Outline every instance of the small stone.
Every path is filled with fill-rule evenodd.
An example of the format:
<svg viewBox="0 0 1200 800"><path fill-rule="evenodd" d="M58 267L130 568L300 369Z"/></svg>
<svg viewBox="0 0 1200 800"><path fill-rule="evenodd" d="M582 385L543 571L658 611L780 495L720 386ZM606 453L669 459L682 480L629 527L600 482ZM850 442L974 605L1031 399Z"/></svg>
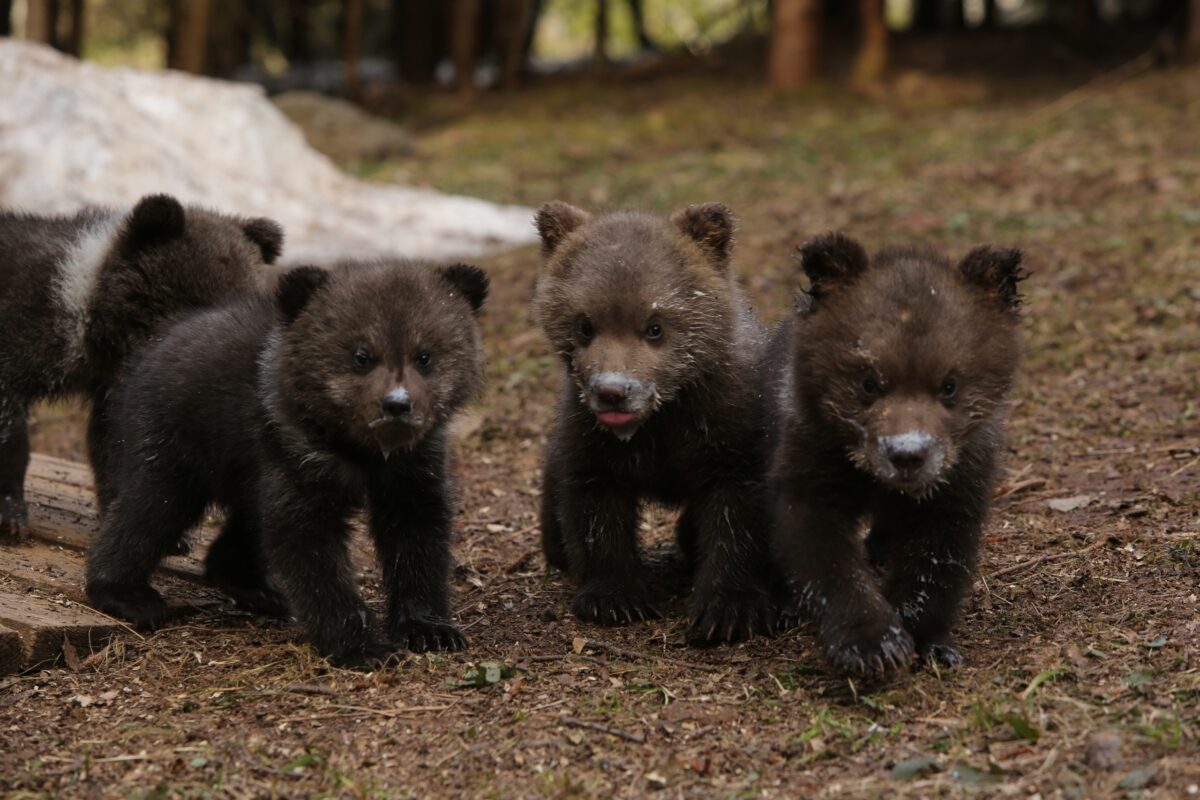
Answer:
<svg viewBox="0 0 1200 800"><path fill-rule="evenodd" d="M1088 765L1097 769L1110 770L1118 768L1122 762L1120 752L1123 742L1123 736L1116 730L1105 730L1096 733L1091 736L1086 744L1084 760Z"/></svg>

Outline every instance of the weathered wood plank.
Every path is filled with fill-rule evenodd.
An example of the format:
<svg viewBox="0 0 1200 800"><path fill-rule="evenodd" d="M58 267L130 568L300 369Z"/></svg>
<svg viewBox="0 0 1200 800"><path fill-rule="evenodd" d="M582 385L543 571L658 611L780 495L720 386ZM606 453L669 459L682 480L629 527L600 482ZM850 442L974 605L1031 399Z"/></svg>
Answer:
<svg viewBox="0 0 1200 800"><path fill-rule="evenodd" d="M34 586L60 593L75 601L83 601L85 559L80 552L36 541L21 546L0 546L0 573L5 575L26 586Z"/></svg>
<svg viewBox="0 0 1200 800"><path fill-rule="evenodd" d="M64 638L77 648L85 648L89 651L105 643L117 626L110 620L84 607L76 605L60 605L41 597L0 588L0 624L17 632L22 640L23 658L22 669L48 664L60 657Z"/></svg>
<svg viewBox="0 0 1200 800"><path fill-rule="evenodd" d="M10 674L19 671L24 661L24 652L22 640L17 632L0 624L0 675Z"/></svg>

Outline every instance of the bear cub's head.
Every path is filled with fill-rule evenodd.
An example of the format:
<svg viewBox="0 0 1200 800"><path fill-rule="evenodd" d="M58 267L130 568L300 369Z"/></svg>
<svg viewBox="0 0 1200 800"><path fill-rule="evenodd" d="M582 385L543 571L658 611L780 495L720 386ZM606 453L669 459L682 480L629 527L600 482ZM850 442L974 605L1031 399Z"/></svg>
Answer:
<svg viewBox="0 0 1200 800"><path fill-rule="evenodd" d="M889 488L917 497L927 496L946 480L954 465L975 436L993 436L1020 357L1018 282L1024 278L1019 250L985 246L972 249L956 266L936 252L912 248L883 250L870 259L860 243L840 234L826 234L800 246L800 260L812 286L802 299L795 335L796 391L829 432L838 437L856 465Z"/></svg>
<svg viewBox="0 0 1200 800"><path fill-rule="evenodd" d="M488 278L481 268L464 264L438 267L410 261L344 262L327 270L304 266L282 274L276 296L285 327L281 356L282 391L290 407L337 440L356 448L388 455L412 448L482 390L484 375L482 340L477 318L488 291Z"/></svg>
<svg viewBox="0 0 1200 800"><path fill-rule="evenodd" d="M716 203L691 206L665 219L643 213L617 212L594 216L562 202L552 202L539 209L536 222L542 243L543 262L533 303L539 322L578 387L581 401L595 415L596 423L625 441L664 403L726 362L734 325L732 270L730 266L734 220L726 206Z"/></svg>
<svg viewBox="0 0 1200 800"><path fill-rule="evenodd" d="M142 198L119 223L99 277L99 284L91 299L92 328L89 341L94 357L120 357L131 341L146 335L169 315L214 304L239 291L266 285L266 277L258 268L264 264L273 264L281 254L284 234L278 224L268 218L242 218L183 204L169 195L152 195Z"/></svg>

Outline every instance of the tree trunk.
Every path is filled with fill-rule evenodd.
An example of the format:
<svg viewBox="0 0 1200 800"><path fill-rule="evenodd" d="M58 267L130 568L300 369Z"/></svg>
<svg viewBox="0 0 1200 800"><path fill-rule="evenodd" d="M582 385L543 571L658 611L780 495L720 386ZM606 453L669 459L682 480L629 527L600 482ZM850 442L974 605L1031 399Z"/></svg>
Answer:
<svg viewBox="0 0 1200 800"><path fill-rule="evenodd" d="M596 0L596 14L594 22L594 36L593 67L599 70L605 69L608 65L607 45L609 24L608 15L608 0Z"/></svg>
<svg viewBox="0 0 1200 800"><path fill-rule="evenodd" d="M795 89L807 84L817 77L819 70L820 0L775 0L773 6L773 16L768 71L769 86L778 89Z"/></svg>
<svg viewBox="0 0 1200 800"><path fill-rule="evenodd" d="M0 37L7 37L11 36L13 32L12 25L12 0L0 0Z"/></svg>
<svg viewBox="0 0 1200 800"><path fill-rule="evenodd" d="M172 39L174 44L169 53L169 67L195 74L203 74L206 66L206 56L210 18L210 0L179 0Z"/></svg>
<svg viewBox="0 0 1200 800"><path fill-rule="evenodd" d="M59 37L60 48L62 51L78 58L81 54L84 29L84 0L69 0L68 4L69 12L66 29Z"/></svg>
<svg viewBox="0 0 1200 800"><path fill-rule="evenodd" d="M1086 45L1091 41L1097 19L1096 0L1073 0L1068 27L1069 38L1075 45Z"/></svg>
<svg viewBox="0 0 1200 800"><path fill-rule="evenodd" d="M1183 23L1182 52L1184 60L1194 62L1200 61L1200 0L1186 0L1187 6L1185 10Z"/></svg>
<svg viewBox="0 0 1200 800"><path fill-rule="evenodd" d="M58 0L28 0L26 11L26 36L29 40L55 46L58 11Z"/></svg>
<svg viewBox="0 0 1200 800"><path fill-rule="evenodd" d="M361 98L361 80L359 67L362 55L363 0L345 0L343 7L344 16L343 23L343 46L342 50L344 85L344 89L348 97L357 100Z"/></svg>
<svg viewBox="0 0 1200 800"><path fill-rule="evenodd" d="M886 71L888 59L888 34L884 14L884 0L859 0L859 20L860 42L853 75L853 83L859 87L877 83L883 78Z"/></svg>
<svg viewBox="0 0 1200 800"><path fill-rule="evenodd" d="M284 54L290 64L305 64L311 62L312 58L309 9L309 0L288 0L286 9L287 17L287 33L282 37Z"/></svg>
<svg viewBox="0 0 1200 800"><path fill-rule="evenodd" d="M454 0L451 24L451 50L455 71L455 78L460 96L469 97L475 93L475 61L478 44L479 22L481 7L479 0Z"/></svg>
<svg viewBox="0 0 1200 800"><path fill-rule="evenodd" d="M529 8L529 0L500 0L497 27L497 47L502 65L502 85L507 91L518 88L525 58L524 35Z"/></svg>
<svg viewBox="0 0 1200 800"><path fill-rule="evenodd" d="M448 11L452 9L452 4L443 0L393 0L392 7L395 42L395 56L401 78L405 81L415 84L428 84L434 79L437 66L447 54L447 47L450 39Z"/></svg>

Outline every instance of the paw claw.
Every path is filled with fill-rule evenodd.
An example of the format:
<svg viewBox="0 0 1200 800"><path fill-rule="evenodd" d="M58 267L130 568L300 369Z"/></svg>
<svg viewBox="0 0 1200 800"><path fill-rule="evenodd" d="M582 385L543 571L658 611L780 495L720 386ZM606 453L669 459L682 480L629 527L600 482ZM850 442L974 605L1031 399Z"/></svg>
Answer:
<svg viewBox="0 0 1200 800"><path fill-rule="evenodd" d="M827 623L826 631L822 635L826 641L825 652L827 660L837 671L854 676L873 679L885 679L905 669L912 663L915 653L912 638L898 621L884 620L865 620L855 625L839 625ZM833 633L826 632L832 627Z"/></svg>
<svg viewBox="0 0 1200 800"><path fill-rule="evenodd" d="M462 650L467 644L465 637L451 624L443 620L431 618L411 618L391 625L391 633L394 641L412 652L425 652L437 650Z"/></svg>
<svg viewBox="0 0 1200 800"><path fill-rule="evenodd" d="M572 603L572 613L579 619L604 625L622 626L639 620L643 621L661 616L649 599L645 589L634 587L609 586L601 584L597 586L585 586L579 589Z"/></svg>
<svg viewBox="0 0 1200 800"><path fill-rule="evenodd" d="M697 595L706 599L701 603L693 602L688 637L690 643L696 645L710 645L725 642L740 642L759 634L768 635L774 630L771 620L775 613L769 597L765 592L739 590L707 592L697 589Z"/></svg>

